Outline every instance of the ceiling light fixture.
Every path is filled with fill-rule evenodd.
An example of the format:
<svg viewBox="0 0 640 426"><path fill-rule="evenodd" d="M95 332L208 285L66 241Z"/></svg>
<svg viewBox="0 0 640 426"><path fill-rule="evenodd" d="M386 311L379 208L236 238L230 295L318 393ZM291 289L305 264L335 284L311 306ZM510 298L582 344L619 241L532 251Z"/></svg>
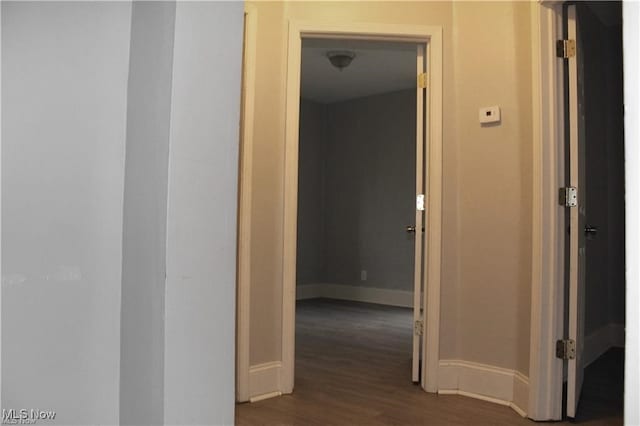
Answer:
<svg viewBox="0 0 640 426"><path fill-rule="evenodd" d="M326 55L329 60L333 66L337 68L341 71L346 67L350 65L352 61L355 57L355 52L351 51L329 51Z"/></svg>

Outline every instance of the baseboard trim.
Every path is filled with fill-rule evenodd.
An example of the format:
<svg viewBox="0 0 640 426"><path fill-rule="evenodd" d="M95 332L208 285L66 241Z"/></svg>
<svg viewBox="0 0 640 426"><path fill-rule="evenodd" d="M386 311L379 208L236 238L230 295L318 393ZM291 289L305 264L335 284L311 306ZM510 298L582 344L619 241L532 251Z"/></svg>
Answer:
<svg viewBox="0 0 640 426"><path fill-rule="evenodd" d="M476 393L459 390L450 390L442 389L438 391L438 395L457 395L464 396L489 402L505 406L509 406L509 402L499 399L490 397Z"/></svg>
<svg viewBox="0 0 640 426"><path fill-rule="evenodd" d="M296 288L296 300L300 300L311 299L322 297L323 289L322 290L323 284L307 284L303 285L298 285Z"/></svg>
<svg viewBox="0 0 640 426"><path fill-rule="evenodd" d="M249 376L249 401L254 402L281 395L281 383L282 363L279 361L275 361L252 366L250 367Z"/></svg>
<svg viewBox="0 0 640 426"><path fill-rule="evenodd" d="M512 402L507 405L522 417L526 419L527 415L526 411L513 402Z"/></svg>
<svg viewBox="0 0 640 426"><path fill-rule="evenodd" d="M608 324L598 329L585 337L584 355L583 353L585 367L592 363L609 349L613 347L624 347L624 325L620 324Z"/></svg>
<svg viewBox="0 0 640 426"><path fill-rule="evenodd" d="M254 397L253 397L248 400L252 403L257 402L268 399L281 396L283 394L279 391L274 391L276 392L272 392Z"/></svg>
<svg viewBox="0 0 640 426"><path fill-rule="evenodd" d="M528 403L529 385L528 378L519 372L512 370L461 360L441 360L439 364L439 388L438 393L444 395L460 395L474 398L510 407L520 415L526 418L526 408Z"/></svg>
<svg viewBox="0 0 640 426"><path fill-rule="evenodd" d="M523 417L527 417L527 410L529 402L529 379L521 373L517 371L514 371L513 392L512 400L509 405L511 408Z"/></svg>
<svg viewBox="0 0 640 426"><path fill-rule="evenodd" d="M402 307L413 307L413 292L409 291L358 286L324 283L310 284L300 285L296 287L296 299L299 300L317 298L326 298L355 301Z"/></svg>

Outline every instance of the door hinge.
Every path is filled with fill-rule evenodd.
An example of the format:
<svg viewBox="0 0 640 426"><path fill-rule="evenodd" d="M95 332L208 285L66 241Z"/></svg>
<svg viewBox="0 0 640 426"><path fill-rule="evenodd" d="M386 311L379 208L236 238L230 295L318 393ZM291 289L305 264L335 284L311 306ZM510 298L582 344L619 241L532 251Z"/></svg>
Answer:
<svg viewBox="0 0 640 426"><path fill-rule="evenodd" d="M424 335L423 334L423 321L421 320L416 320L414 323L414 334L420 336Z"/></svg>
<svg viewBox="0 0 640 426"><path fill-rule="evenodd" d="M576 187L564 187L559 189L559 204L564 207L576 207L578 204L578 192Z"/></svg>
<svg viewBox="0 0 640 426"><path fill-rule="evenodd" d="M576 345L575 340L569 339L563 340L556 340L556 357L565 360L571 360L576 358Z"/></svg>
<svg viewBox="0 0 640 426"><path fill-rule="evenodd" d="M576 41L572 39L565 40L558 40L556 46L556 51L557 57L562 58L570 58L576 56Z"/></svg>
<svg viewBox="0 0 640 426"><path fill-rule="evenodd" d="M420 73L417 78L417 82L418 88L426 88L427 86L427 74L425 73Z"/></svg>

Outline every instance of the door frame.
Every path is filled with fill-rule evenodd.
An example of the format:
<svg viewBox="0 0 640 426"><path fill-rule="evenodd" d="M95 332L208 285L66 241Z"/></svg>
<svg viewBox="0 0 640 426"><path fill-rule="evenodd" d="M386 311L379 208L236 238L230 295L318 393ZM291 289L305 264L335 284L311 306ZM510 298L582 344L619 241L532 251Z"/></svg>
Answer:
<svg viewBox="0 0 640 426"><path fill-rule="evenodd" d="M296 273L298 169L300 83L301 53L302 38L357 39L425 43L428 68L427 117L426 147L428 151L426 208L426 254L423 258L426 269L424 300L426 316L424 320L425 337L423 341L422 380L423 388L428 392L438 392L440 305L442 194L442 26L395 25L363 23L331 24L322 22L289 20L287 51L284 194L284 213L282 319L282 365L280 386L282 393L291 393L294 389Z"/></svg>
<svg viewBox="0 0 640 426"><path fill-rule="evenodd" d="M242 402L250 400L250 342L250 304L251 264L251 213L252 193L253 141L255 98L257 40L257 12L254 6L245 4L244 17L244 50L243 54L242 103L240 134L238 202L238 214L237 277L236 344L236 401Z"/></svg>
<svg viewBox="0 0 640 426"><path fill-rule="evenodd" d="M563 361L555 357L555 341L564 338L564 278L565 268L564 249L565 210L558 204L558 189L565 185L565 133L564 100L565 86L563 72L564 62L556 56L556 41L563 38L562 8L564 1L542 1L531 4L534 10L532 14L533 68L533 164L532 221L532 274L529 387L529 417L535 420L562 420Z"/></svg>

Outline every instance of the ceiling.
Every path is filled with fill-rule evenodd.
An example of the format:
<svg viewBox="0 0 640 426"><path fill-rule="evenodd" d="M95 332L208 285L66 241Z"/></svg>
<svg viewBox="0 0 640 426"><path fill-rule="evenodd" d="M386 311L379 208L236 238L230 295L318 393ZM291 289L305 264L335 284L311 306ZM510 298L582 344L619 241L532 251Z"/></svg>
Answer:
<svg viewBox="0 0 640 426"><path fill-rule="evenodd" d="M330 103L416 87L416 45L411 43L381 42L353 40L303 39L302 48L301 87L301 97L321 103ZM327 51L346 50L353 51L356 55L351 64L341 71L331 65L327 57Z"/></svg>

